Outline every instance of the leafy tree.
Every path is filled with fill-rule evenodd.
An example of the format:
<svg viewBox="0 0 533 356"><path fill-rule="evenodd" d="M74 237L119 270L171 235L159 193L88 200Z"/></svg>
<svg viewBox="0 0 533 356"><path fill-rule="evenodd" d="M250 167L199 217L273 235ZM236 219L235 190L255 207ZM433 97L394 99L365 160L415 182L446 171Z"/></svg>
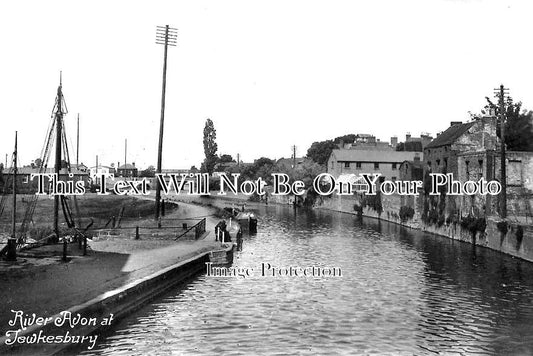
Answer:
<svg viewBox="0 0 533 356"><path fill-rule="evenodd" d="M505 128L505 140L507 148L512 151L533 151L533 112L525 110L521 112L521 103L519 103L508 105L507 110L507 116Z"/></svg>
<svg viewBox="0 0 533 356"><path fill-rule="evenodd" d="M315 162L321 165L325 165L333 149L337 147L333 140L324 140L326 141L314 142L310 147L307 152L307 157L311 159Z"/></svg>
<svg viewBox="0 0 533 356"><path fill-rule="evenodd" d="M155 171L156 171L154 166L150 165L150 166L140 172L140 176L143 177L154 177L155 175Z"/></svg>
<svg viewBox="0 0 533 356"><path fill-rule="evenodd" d="M217 162L218 161L217 152L218 147L216 143L216 131L212 120L208 118L205 125L203 132L203 142L205 158L201 169L203 172L212 173Z"/></svg>
<svg viewBox="0 0 533 356"><path fill-rule="evenodd" d="M235 161L231 155L227 154L222 154L221 156L220 154L219 162L224 163L235 162Z"/></svg>
<svg viewBox="0 0 533 356"><path fill-rule="evenodd" d="M270 182L272 177L271 178L271 173L275 173L275 162L268 158L262 157L257 160L251 165L244 167L241 173L240 180L254 180L260 177L262 177L265 181Z"/></svg>
<svg viewBox="0 0 533 356"><path fill-rule="evenodd" d="M341 141L349 143L353 143L355 141L356 137L356 135L354 134L349 134L341 136L335 138L334 141L335 144L337 144L341 142Z"/></svg>
<svg viewBox="0 0 533 356"><path fill-rule="evenodd" d="M508 96L505 108L506 113L505 136L505 141L507 149L513 151L533 151L533 111L522 110L522 102L514 103L512 98ZM496 113L500 112L498 105L495 104L487 97L488 104L484 109L495 109ZM498 124L497 131L497 136L501 138L501 131Z"/></svg>
<svg viewBox="0 0 533 356"><path fill-rule="evenodd" d="M317 175L323 173L323 167L317 163L311 160L307 159L302 162L302 163L297 165L295 170L289 170L292 172L285 172L291 177L291 181L300 180L304 182L306 189L312 186L313 181Z"/></svg>

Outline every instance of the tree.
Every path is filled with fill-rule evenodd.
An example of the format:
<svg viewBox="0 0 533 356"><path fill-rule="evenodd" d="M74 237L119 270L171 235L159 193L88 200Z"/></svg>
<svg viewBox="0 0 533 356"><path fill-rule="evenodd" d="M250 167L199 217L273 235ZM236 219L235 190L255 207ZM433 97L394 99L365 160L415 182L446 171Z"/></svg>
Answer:
<svg viewBox="0 0 533 356"><path fill-rule="evenodd" d="M352 143L355 141L356 137L356 135L354 134L349 134L341 136L335 138L334 141L335 144L337 144L341 142L342 141L348 143Z"/></svg>
<svg viewBox="0 0 533 356"><path fill-rule="evenodd" d="M212 120L208 118L205 125L203 132L203 142L205 158L202 164L202 172L212 173L216 164L218 160L217 154L216 133Z"/></svg>
<svg viewBox="0 0 533 356"><path fill-rule="evenodd" d="M154 177L155 175L155 171L156 171L154 166L150 165L150 166L140 172L140 176L143 177Z"/></svg>
<svg viewBox="0 0 533 356"><path fill-rule="evenodd" d="M224 163L235 162L235 161L231 155L227 154L222 154L221 156L220 154L219 162Z"/></svg>
<svg viewBox="0 0 533 356"><path fill-rule="evenodd" d="M271 173L275 173L275 162L269 158L261 157L255 161L252 165L244 167L240 178L242 181L247 180L254 180L262 177L265 181L270 182L272 177L271 178Z"/></svg>
<svg viewBox="0 0 533 356"><path fill-rule="evenodd" d="M514 103L512 97L507 97L507 101L505 105L506 116L505 133L505 141L507 149L511 151L533 151L533 111L522 110L522 102ZM499 106L495 104L487 97L488 104L484 110L493 109L498 113L499 111ZM497 136L501 137L499 124L498 123L497 132ZM486 111L482 111L484 114Z"/></svg>
<svg viewBox="0 0 533 356"><path fill-rule="evenodd" d="M505 132L505 140L507 149L511 151L533 151L533 112L525 110L521 111L521 102L514 104L507 105Z"/></svg>
<svg viewBox="0 0 533 356"><path fill-rule="evenodd" d="M325 165L333 149L337 147L333 140L324 140L326 141L314 142L310 147L307 152L307 157L311 159L317 163L321 165Z"/></svg>

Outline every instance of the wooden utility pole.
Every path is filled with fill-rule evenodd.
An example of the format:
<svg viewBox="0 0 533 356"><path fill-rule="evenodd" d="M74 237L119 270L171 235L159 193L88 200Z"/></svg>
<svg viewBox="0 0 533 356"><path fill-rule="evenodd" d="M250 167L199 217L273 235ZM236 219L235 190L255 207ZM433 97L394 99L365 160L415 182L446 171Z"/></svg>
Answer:
<svg viewBox="0 0 533 356"><path fill-rule="evenodd" d="M296 145L294 145L292 146L293 152L293 169L296 169Z"/></svg>
<svg viewBox="0 0 533 356"><path fill-rule="evenodd" d="M505 117L506 117L504 100L507 89L503 87L505 86L501 84L499 89L494 89L496 93L499 98L500 124L501 155L501 180L502 190L500 194L500 218L507 218L507 197L506 190L507 186L506 173L506 162L505 139Z"/></svg>
<svg viewBox="0 0 533 356"><path fill-rule="evenodd" d="M165 26L157 26L156 35L156 43L164 45L164 55L163 72L162 89L161 110L160 125L159 136L158 153L156 173L161 173L162 165L162 155L163 139L164 121L165 105L166 83L167 59L167 52L168 46L176 46L177 38L177 29L171 28L167 25ZM160 210L161 188L158 179L156 179L155 215L155 220L159 220Z"/></svg>
<svg viewBox="0 0 533 356"><path fill-rule="evenodd" d="M127 139L125 139L125 145L124 160L124 168L127 169L126 165L127 161Z"/></svg>

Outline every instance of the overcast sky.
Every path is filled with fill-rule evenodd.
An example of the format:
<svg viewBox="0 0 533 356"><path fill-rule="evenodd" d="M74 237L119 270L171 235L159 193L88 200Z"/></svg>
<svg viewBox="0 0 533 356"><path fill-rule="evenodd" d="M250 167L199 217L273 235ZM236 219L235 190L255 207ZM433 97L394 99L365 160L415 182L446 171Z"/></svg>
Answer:
<svg viewBox="0 0 533 356"><path fill-rule="evenodd" d="M219 153L240 154L245 162L264 156L272 158L291 157L291 145L296 145L298 156L304 155L311 143L350 133L370 133L386 141L394 134L404 139L406 131L417 137L422 132L434 133L445 130L450 121L469 120L468 111L479 112L494 89L503 83L526 108L533 109L533 62L531 17L533 8L530 1L447 1L443 0L399 1L217 1L1 1L0 6L0 113L2 122L0 146L1 161L13 152L14 132L18 129L20 163L27 164L40 155L59 82L59 71L63 70L63 89L69 112L65 120L74 162L77 113L81 121L80 161L94 166L96 154L104 165L124 161L124 139L128 138L128 162L134 162L142 168L156 164L160 112L163 46L155 44L155 26L168 24L178 29L178 46L169 48L163 168L188 168L203 161L202 131L207 118L212 118L216 129Z"/></svg>

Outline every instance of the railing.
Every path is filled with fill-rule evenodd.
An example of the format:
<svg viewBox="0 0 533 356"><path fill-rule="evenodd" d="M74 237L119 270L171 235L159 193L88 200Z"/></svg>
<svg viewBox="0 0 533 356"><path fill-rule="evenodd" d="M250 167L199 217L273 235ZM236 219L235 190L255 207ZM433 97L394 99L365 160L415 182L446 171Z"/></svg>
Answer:
<svg viewBox="0 0 533 356"><path fill-rule="evenodd" d="M157 222L157 226L132 226L107 228L108 223L104 228L98 229L91 229L89 231L98 236L113 236L122 235L126 232L130 232L135 234L135 239L139 239L143 235L147 235L153 238L155 237L159 237L177 240L187 235L194 237L195 240L199 239L206 231L206 218L200 219L161 219ZM164 226L161 223L167 221L180 221L182 222L181 226L175 224ZM193 225L189 225L189 221L193 223Z"/></svg>

